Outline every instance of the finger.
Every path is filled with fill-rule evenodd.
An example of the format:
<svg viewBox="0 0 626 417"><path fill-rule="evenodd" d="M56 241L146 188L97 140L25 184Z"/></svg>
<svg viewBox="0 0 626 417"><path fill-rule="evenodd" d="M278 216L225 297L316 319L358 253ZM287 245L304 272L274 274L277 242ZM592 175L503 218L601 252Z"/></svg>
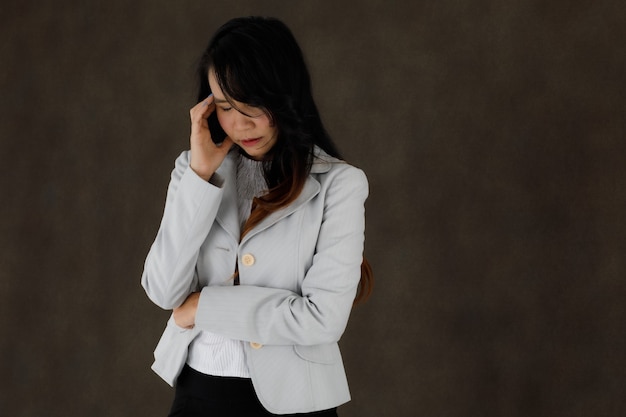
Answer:
<svg viewBox="0 0 626 417"><path fill-rule="evenodd" d="M213 94L210 94L207 98L200 103L197 104L199 104L201 108L207 108L211 106L212 104L214 107L214 99Z"/></svg>
<svg viewBox="0 0 626 417"><path fill-rule="evenodd" d="M203 105L205 105L205 106L213 102L214 102L214 98L212 93L203 101Z"/></svg>
<svg viewBox="0 0 626 417"><path fill-rule="evenodd" d="M204 100L196 104L190 111L190 115L192 119L196 121L202 118L206 118L215 110L215 106L214 101L212 93Z"/></svg>

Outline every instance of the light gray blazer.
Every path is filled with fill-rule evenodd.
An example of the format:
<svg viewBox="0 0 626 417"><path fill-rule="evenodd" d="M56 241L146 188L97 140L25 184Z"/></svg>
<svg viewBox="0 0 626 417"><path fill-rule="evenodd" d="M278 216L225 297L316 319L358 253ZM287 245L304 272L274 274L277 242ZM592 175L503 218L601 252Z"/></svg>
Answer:
<svg viewBox="0 0 626 417"><path fill-rule="evenodd" d="M192 330L179 328L170 317L155 353L154 371L173 387L186 360L188 346L202 329L245 342L246 361L256 393L264 407L274 414L302 413L331 408L351 400L338 343L346 327L360 277L364 238L364 203L368 194L368 182L363 172L316 149L316 157L309 176L299 197L289 206L270 215L246 235L241 242L235 182L236 172L236 155L231 151L209 183L204 181L189 168L189 151L183 152L177 160L172 174L160 229L147 257L141 283L149 298L161 308L169 310L181 305L191 292L201 291L195 326ZM232 276L237 263L241 285L233 286Z"/></svg>

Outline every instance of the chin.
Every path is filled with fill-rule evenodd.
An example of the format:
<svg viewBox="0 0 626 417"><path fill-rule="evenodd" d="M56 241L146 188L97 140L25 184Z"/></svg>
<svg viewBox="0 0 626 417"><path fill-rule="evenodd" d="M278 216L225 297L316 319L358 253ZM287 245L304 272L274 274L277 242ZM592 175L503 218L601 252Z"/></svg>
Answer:
<svg viewBox="0 0 626 417"><path fill-rule="evenodd" d="M244 148L245 147L239 146L240 150L240 153L246 156L251 159L260 160L264 159L265 153L261 151L251 150L249 151Z"/></svg>

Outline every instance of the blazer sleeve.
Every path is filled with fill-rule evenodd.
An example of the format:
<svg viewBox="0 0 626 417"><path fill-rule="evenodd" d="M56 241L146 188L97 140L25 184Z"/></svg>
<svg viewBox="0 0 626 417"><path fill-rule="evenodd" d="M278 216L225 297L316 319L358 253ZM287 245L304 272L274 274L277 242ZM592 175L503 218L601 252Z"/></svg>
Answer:
<svg viewBox="0 0 626 417"><path fill-rule="evenodd" d="M177 158L168 188L163 218L155 240L146 258L141 283L151 301L162 308L168 310L178 307L195 288L194 276L199 250L215 219L222 196L222 178L216 173L209 183L199 177L189 166L189 151L185 151Z"/></svg>
<svg viewBox="0 0 626 417"><path fill-rule="evenodd" d="M360 278L363 255L365 219L364 204L368 194L368 184L365 174L360 170L343 163L333 175L325 192L324 212L313 262L302 281L301 295L288 290L244 285L238 286L204 287L200 297L196 319L196 327L234 339L273 345L310 345L337 342L345 330Z"/></svg>

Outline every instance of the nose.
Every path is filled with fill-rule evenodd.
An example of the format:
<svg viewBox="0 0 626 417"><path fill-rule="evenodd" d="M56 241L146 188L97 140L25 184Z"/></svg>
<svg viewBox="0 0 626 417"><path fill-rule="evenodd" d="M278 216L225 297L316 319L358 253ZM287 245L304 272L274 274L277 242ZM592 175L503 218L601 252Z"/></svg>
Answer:
<svg viewBox="0 0 626 417"><path fill-rule="evenodd" d="M233 122L233 127L237 130L245 130L249 128L253 125L253 122L250 117L238 111L235 111Z"/></svg>

